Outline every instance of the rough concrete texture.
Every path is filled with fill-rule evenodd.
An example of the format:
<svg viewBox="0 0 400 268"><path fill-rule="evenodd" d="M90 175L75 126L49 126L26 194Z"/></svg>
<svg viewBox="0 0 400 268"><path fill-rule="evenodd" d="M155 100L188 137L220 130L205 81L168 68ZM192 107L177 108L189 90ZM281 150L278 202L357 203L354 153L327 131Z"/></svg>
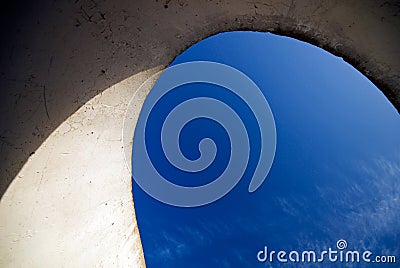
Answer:
<svg viewBox="0 0 400 268"><path fill-rule="evenodd" d="M341 56L372 80L400 111L400 4L396 1L296 0L248 1L235 0L165 1L123 1L78 0L74 1L32 1L2 8L2 48L0 54L0 125L0 192L2 196L0 206L0 266L44 267L49 266L144 266L132 203L129 172L123 159L124 152L121 135L123 119L130 99L142 82L193 43L219 32L235 30L249 30L268 31L294 37L322 47L336 55Z"/></svg>
<svg viewBox="0 0 400 268"><path fill-rule="evenodd" d="M136 123L139 113L134 111L139 110L150 88L143 94L143 90L135 94L141 83L160 68L139 73L111 87L87 102L61 124L28 159L3 196L0 205L0 267L145 267L139 234L136 221L131 191L130 152L132 145L133 127ZM127 130L123 132L126 111L130 108L134 110L130 115ZM128 106L133 95L141 98L133 104Z"/></svg>

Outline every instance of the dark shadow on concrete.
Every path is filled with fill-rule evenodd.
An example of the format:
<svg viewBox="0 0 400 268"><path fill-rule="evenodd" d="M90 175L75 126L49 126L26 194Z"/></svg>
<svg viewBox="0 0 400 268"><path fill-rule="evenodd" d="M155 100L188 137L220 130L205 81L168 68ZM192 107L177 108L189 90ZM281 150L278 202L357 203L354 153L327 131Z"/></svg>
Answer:
<svg viewBox="0 0 400 268"><path fill-rule="evenodd" d="M27 160L58 125L90 99L109 87L126 78L145 70L158 66L165 66L189 46L209 36L223 31L242 30L267 31L296 38L321 47L343 58L359 70L378 86L399 112L400 107L400 4L396 1L310 1L242 1L188 1L184 0L170 1L124 1L77 0L64 2L54 1L20 1L8 6L2 5L2 15L1 25L3 32L0 57L0 197L4 194L9 185Z"/></svg>

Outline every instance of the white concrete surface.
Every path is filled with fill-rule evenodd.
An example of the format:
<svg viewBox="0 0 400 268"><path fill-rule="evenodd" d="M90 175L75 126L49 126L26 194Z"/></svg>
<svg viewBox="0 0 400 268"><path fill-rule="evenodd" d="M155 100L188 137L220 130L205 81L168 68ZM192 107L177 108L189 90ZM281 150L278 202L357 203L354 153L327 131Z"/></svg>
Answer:
<svg viewBox="0 0 400 268"><path fill-rule="evenodd" d="M0 267L143 267L144 261L130 191L129 165L125 164L124 155L130 155L128 137L121 134L131 132L130 123L123 126L124 113L133 107L128 104L135 91L148 78L170 62L189 45L218 32L237 30L269 31L294 37L322 47L348 61L373 81L400 111L400 7L396 1L372 0L282 0L260 1L224 0L175 1L125 0L106 1L102 0L47 1L27 1L8 10L5 5L0 19L3 27L0 62Z"/></svg>
<svg viewBox="0 0 400 268"><path fill-rule="evenodd" d="M130 154L132 147L131 142L134 128L141 106L151 86L148 82L137 95L139 84L161 69L160 67L135 75L109 88L89 101L59 126L29 159L13 181L0 203L0 267L145 267L135 215L131 191ZM128 119L122 132L125 116ZM137 97L130 103L133 96Z"/></svg>

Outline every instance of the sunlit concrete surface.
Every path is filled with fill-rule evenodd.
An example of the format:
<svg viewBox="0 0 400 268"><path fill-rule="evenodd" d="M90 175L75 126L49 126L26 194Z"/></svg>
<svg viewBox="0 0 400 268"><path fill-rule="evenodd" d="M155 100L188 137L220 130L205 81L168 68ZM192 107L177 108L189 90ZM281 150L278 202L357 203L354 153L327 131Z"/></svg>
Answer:
<svg viewBox="0 0 400 268"><path fill-rule="evenodd" d="M162 66L166 66L181 52L193 43L219 32L234 30L249 30L268 31L294 37L322 47L349 62L374 82L400 111L400 7L397 1L294 0L252 1L231 0L169 1L121 1L78 0L74 1L31 1L4 8L1 23L3 27L0 60L0 182L0 267L55 267L59 266L78 267L140 267L144 263L130 192L130 175L124 157L129 149L122 140L123 121L130 100L139 86Z"/></svg>
<svg viewBox="0 0 400 268"><path fill-rule="evenodd" d="M43 143L27 161L4 195L0 204L0 267L22 267L144 267L143 254L136 222L131 191L130 154L126 154L132 149L131 138L133 134L132 126L126 130L126 146L123 145L123 124L129 102L136 92L142 82L160 68L142 72L111 87L89 101L60 125ZM140 96L141 100L138 104L142 104L148 91Z"/></svg>

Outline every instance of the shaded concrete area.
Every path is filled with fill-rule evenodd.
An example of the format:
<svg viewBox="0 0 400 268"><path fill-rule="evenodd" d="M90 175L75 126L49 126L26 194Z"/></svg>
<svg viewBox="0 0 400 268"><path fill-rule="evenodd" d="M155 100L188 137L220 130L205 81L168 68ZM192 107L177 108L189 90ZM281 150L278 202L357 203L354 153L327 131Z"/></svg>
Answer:
<svg viewBox="0 0 400 268"><path fill-rule="evenodd" d="M24 212L30 211L36 215L32 207L39 206L44 212L35 218L37 225L49 226L53 223L45 223L45 218L56 213L50 204L58 202L58 208L67 207L67 201L57 200L65 191L46 199L34 195L46 196L46 192L32 192L41 183L42 173L48 180L48 192L59 184L57 172L76 170L70 174L76 180L63 182L76 198L83 192L95 193L116 178L106 170L119 174L122 179L116 188L106 192L116 195L119 191L127 208L131 203L127 172L117 165L107 168L103 165L108 161L121 164L123 150L116 152L119 145L110 145L113 139L120 139L118 132L104 135L103 131L115 128L119 133L126 103L139 86L156 70L165 66L187 47L200 40L219 32L235 30L268 31L297 38L319 46L345 59L373 81L399 111L400 104L400 4L396 1L347 1L343 0L263 1L214 1L210 0L194 1L177 0L173 1L121 1L78 0L66 1L20 2L2 9L4 13L2 20L3 33L0 56L0 192L2 197L0 211L9 221L1 220L0 230L3 234L14 235L7 238L17 244L22 240L29 238L34 233L9 228L14 225L29 223L30 218L18 214L19 203L27 190L38 203L30 204L26 198L21 205ZM45 148L58 146L58 141L66 147L77 142L81 147L71 147L73 161L63 158L48 162L51 174L40 165L54 158L59 149L52 152ZM93 210L88 214L75 213L74 225L85 219L90 224L102 220L107 210ZM12 256L5 262L15 264L30 252L28 247L15 253L15 247L7 245L7 251L0 252L0 256ZM98 176L103 183L92 189L73 186L80 177L87 179L91 176ZM107 243L96 240L97 245L85 265L96 266L96 257L106 254ZM56 248L65 245L70 248L80 242L71 238L53 237L50 244ZM115 112L114 108L103 110L103 105L91 105L102 96L104 90L107 95L105 105L120 107L118 120L109 119ZM137 226L131 209L130 213L118 214L125 223L120 227ZM81 121L71 123L68 118L84 114L87 107L94 107L94 113L100 117L83 116ZM56 128L75 124L72 134L60 138ZM52 255L74 258L75 250L59 255L55 249ZM111 152L105 160L92 160L103 152ZM118 91L113 91L113 86L127 78L130 83L117 86ZM90 237L84 228L80 241L88 241ZM97 167L99 172L85 173L89 166ZM114 99L112 92L121 98L111 105L107 102ZM90 147L94 155L80 153ZM68 219L68 214L61 214L58 219ZM101 142L92 138L99 136L105 139ZM140 251L140 245L132 246L134 250ZM15 216L7 216L10 211L15 211ZM96 234L107 229L97 228ZM9 186L17 176L15 186ZM6 205L13 206L11 210L5 210ZM107 239L108 244L113 239L112 235ZM132 250L126 250L124 254L131 254ZM37 164L27 163L28 158ZM140 243L135 239L128 243ZM47 138L48 142L38 149ZM125 264L130 261L124 256ZM91 130L91 124L98 128Z"/></svg>
<svg viewBox="0 0 400 268"><path fill-rule="evenodd" d="M156 70L149 70L135 75L112 86L90 100L69 117L40 145L35 154L30 156L3 196L0 205L0 267L144 267L144 262L131 191L130 159L125 154L125 148L132 148L131 142L133 134L133 128L126 132L127 141L123 146L122 131L126 112L129 102L136 90L148 76L153 74ZM140 106L146 95L142 95Z"/></svg>
<svg viewBox="0 0 400 268"><path fill-rule="evenodd" d="M267 1L150 1L87 1L70 2L48 1L18 5L10 8L3 24L6 31L3 40L0 61L1 65L1 111L0 116L1 168L0 193L4 193L9 184L26 160L58 125L87 101L108 87L136 73L157 66L166 65L185 48L202 39L218 32L243 29L269 31L294 37L322 47L348 61L373 81L396 107L400 110L400 6L397 1Z"/></svg>

